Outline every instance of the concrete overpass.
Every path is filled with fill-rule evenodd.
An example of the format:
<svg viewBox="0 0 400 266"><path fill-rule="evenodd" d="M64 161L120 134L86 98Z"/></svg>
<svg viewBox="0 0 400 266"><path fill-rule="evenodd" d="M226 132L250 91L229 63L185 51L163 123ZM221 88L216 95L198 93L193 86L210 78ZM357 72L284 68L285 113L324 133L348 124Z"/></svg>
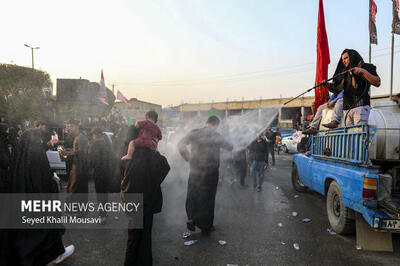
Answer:
<svg viewBox="0 0 400 266"><path fill-rule="evenodd" d="M274 124L278 124L284 127L292 127L292 120L296 113L301 113L303 120L307 115L312 114L311 107L314 100L314 96L307 96L305 97L301 97L284 106L282 104L293 98L286 98L264 99L245 101L232 101L209 103L187 104L183 104L178 107L181 114L181 118L188 118L201 115L202 114L206 114L213 108L220 111L220 112L223 117L227 117L235 115L240 115L244 113L248 110L259 110L259 115L261 115L261 109L274 106L282 106L282 107ZM371 96L371 104L383 101L389 101L389 94L383 95Z"/></svg>
<svg viewBox="0 0 400 266"><path fill-rule="evenodd" d="M261 109L276 106L282 106L276 119L275 124L279 123L282 126L291 126L293 117L299 112L305 118L307 115L312 114L311 107L315 97L311 96L301 97L284 106L281 105L293 98L286 98L264 99L245 101L231 101L210 103L184 104L180 105L180 110L182 118L188 118L201 115L202 114L206 114L213 108L220 111L221 115L225 117L244 114L247 110L259 110L259 115L261 115Z"/></svg>

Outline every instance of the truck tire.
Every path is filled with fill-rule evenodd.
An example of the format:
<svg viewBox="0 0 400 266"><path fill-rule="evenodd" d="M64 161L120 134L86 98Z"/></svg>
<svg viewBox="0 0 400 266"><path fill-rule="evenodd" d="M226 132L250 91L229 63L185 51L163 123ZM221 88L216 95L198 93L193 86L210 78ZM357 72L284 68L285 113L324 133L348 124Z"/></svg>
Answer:
<svg viewBox="0 0 400 266"><path fill-rule="evenodd" d="M350 218L355 216L351 214L354 211L347 207L343 204L339 185L336 181L332 181L329 187L327 195L326 200L327 215L331 226L333 230L337 233L342 235L351 234L355 233L355 220Z"/></svg>
<svg viewBox="0 0 400 266"><path fill-rule="evenodd" d="M299 192L305 192L307 191L307 187L303 184L299 178L298 173L297 165L295 164L293 164L292 169L292 181L293 189Z"/></svg>

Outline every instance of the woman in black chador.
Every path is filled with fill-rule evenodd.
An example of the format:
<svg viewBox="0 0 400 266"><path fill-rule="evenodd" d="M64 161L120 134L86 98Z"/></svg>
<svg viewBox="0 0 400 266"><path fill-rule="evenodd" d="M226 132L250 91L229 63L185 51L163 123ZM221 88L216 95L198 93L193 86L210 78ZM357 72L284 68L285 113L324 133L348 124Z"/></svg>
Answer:
<svg viewBox="0 0 400 266"><path fill-rule="evenodd" d="M10 161L9 158L10 158L9 154L7 138L7 133L8 125L4 123L0 123L0 193L7 193L8 171ZM6 257L8 256L9 236L9 230L4 229L0 229L0 265L5 265L6 261ZM0 202L0 210L4 210L6 206L3 206L4 202ZM6 217L0 217L1 219Z"/></svg>
<svg viewBox="0 0 400 266"><path fill-rule="evenodd" d="M11 167L11 173L10 184L8 191L12 193L53 193L57 192L57 185L54 180L46 154L42 144L41 133L39 129L29 129L22 134L14 154L13 163ZM73 253L74 246L64 247L62 240L65 229L31 229L21 230L12 230L10 248L11 246L9 265L45 265L54 260L57 264Z"/></svg>
<svg viewBox="0 0 400 266"><path fill-rule="evenodd" d="M142 266L152 265L152 232L153 218L154 214L161 212L162 204L163 201L161 188L160 186L170 169L167 159L158 152L144 147L136 147L132 159L128 161L124 168L124 178L121 184L121 193L143 193L143 229L128 229L128 236L125 259L124 266L138 265ZM138 131L131 127L128 131L126 144L138 136Z"/></svg>
<svg viewBox="0 0 400 266"><path fill-rule="evenodd" d="M0 193L5 193L6 191L5 189L6 187L8 172L10 154L9 154L7 138L7 133L8 125L4 123L0 123Z"/></svg>

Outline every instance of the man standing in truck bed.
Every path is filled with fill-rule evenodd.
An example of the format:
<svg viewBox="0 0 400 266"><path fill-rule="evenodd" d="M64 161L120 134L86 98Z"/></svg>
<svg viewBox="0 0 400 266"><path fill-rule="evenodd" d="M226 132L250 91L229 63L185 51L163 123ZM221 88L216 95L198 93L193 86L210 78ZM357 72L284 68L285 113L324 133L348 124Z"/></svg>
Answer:
<svg viewBox="0 0 400 266"><path fill-rule="evenodd" d="M376 67L372 64L365 63L360 55L357 51L350 49L346 49L342 52L341 59L338 64L335 72L335 76L347 70L346 73L335 78L332 83L326 83L328 89L337 95L343 90L343 106L345 121L345 126L358 125L366 125L368 121L370 109L370 98L369 91L371 85L379 87L381 82L379 77L376 71ZM324 124L325 127L332 128L339 127L340 121L332 121L328 124Z"/></svg>

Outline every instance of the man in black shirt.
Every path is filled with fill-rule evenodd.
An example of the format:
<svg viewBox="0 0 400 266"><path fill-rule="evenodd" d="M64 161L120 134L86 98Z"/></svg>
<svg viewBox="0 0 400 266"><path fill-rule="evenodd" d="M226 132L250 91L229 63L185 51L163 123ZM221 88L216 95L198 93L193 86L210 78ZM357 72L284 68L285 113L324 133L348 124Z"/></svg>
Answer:
<svg viewBox="0 0 400 266"><path fill-rule="evenodd" d="M42 136L42 144L46 151L54 146L52 145L51 140L51 134L48 129L48 122L41 120L42 121L38 121L36 127L41 130L40 131Z"/></svg>
<svg viewBox="0 0 400 266"><path fill-rule="evenodd" d="M106 204L107 200L108 186L108 182L111 177L111 148L105 142L102 130L99 128L94 128L91 133L93 141L89 147L89 167L94 180L97 198L98 203ZM105 223L107 214L103 211L100 211L99 215L101 216L101 224Z"/></svg>
<svg viewBox="0 0 400 266"><path fill-rule="evenodd" d="M195 225L201 229L203 234L208 234L214 230L213 222L214 218L215 199L216 195L219 174L220 152L221 148L229 151L233 151L233 146L227 140L227 139L216 131L220 121L216 116L211 116L207 121L205 127L192 130L179 142L178 147L180 153L184 160L189 162L190 166L186 204L186 210L188 218L187 227L190 231L195 231ZM190 144L190 151L186 148Z"/></svg>
<svg viewBox="0 0 400 266"><path fill-rule="evenodd" d="M264 170L266 158L268 150L268 147L266 141L262 138L262 134L257 135L257 139L252 142L248 147L249 153L249 160L252 162L251 167L251 175L254 183L254 187L258 192L261 191L262 186L264 177ZM257 176L258 174L258 178L257 180Z"/></svg>
<svg viewBox="0 0 400 266"><path fill-rule="evenodd" d="M368 123L370 108L370 99L369 90L371 85L378 87L380 86L380 78L376 71L376 67L372 64L365 63L357 51L350 49L345 49L342 53L341 58L335 72L335 76L347 70L349 71L344 74L339 76L333 80L333 83L326 83L326 85L331 92L337 94L342 90L344 91L343 96L343 106L345 121L345 126L358 125L364 125ZM328 124L324 126L330 127L330 125Z"/></svg>
<svg viewBox="0 0 400 266"><path fill-rule="evenodd" d="M269 160L269 154L271 154L272 160L272 164L274 167L275 163L274 148L277 134L276 133L272 131L272 127L269 126L265 134L266 139L267 143L268 151L266 155L266 162L268 166Z"/></svg>

